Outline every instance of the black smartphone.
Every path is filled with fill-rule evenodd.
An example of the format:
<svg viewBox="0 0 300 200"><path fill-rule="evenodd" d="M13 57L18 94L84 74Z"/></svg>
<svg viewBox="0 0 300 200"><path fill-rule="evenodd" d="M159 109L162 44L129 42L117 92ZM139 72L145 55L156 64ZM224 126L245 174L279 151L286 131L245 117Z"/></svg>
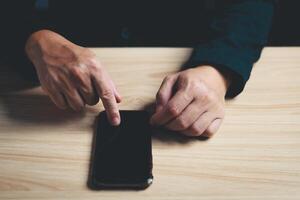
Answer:
<svg viewBox="0 0 300 200"><path fill-rule="evenodd" d="M145 189L153 182L152 167L152 157L151 134L151 128L149 124L149 114L145 111L120 111L121 123L119 126L111 126L108 120L105 111L102 111L96 119L96 132L94 138L89 183L90 189Z"/></svg>

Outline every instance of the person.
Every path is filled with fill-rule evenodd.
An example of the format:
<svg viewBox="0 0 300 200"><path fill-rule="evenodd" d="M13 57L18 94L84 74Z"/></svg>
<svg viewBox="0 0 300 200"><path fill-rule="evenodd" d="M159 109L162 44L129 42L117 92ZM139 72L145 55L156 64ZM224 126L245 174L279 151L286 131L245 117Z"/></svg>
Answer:
<svg viewBox="0 0 300 200"><path fill-rule="evenodd" d="M151 116L150 124L160 126L190 136L201 136L210 137L218 130L224 117L224 107L225 97L234 97L242 91L250 75L253 64L259 59L262 49L266 43L271 25L275 2L271 0L260 0L196 1L183 2L169 1L140 1L136 2L128 1L117 2L113 1L72 1L39 0L18 2L18 7L11 1L6 1L15 12L6 13L9 17L6 30L6 38L14 38L7 43L6 52L11 55L11 60L22 60L24 46L26 57L32 63L42 88L57 106L62 109L71 108L77 111L83 109L85 105L94 105L101 99L112 126L120 124L120 117L118 104L123 99L110 76L101 62L87 46L192 46L194 50L190 58L179 72L166 76L157 92L155 113ZM30 67L21 69L26 73L30 72ZM22 18L14 16L16 12Z"/></svg>

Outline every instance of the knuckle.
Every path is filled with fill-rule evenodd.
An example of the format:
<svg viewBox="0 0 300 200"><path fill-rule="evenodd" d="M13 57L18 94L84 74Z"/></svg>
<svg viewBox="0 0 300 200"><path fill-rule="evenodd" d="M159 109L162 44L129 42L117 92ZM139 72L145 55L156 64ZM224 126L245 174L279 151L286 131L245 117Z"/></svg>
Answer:
<svg viewBox="0 0 300 200"><path fill-rule="evenodd" d="M190 101L194 99L194 96L192 94L191 95L189 91L183 91L182 96L182 98L186 101Z"/></svg>
<svg viewBox="0 0 300 200"><path fill-rule="evenodd" d="M191 89L195 90L199 90L199 89L201 86L201 82L193 80L191 80L190 82L189 80L189 85Z"/></svg>
<svg viewBox="0 0 300 200"><path fill-rule="evenodd" d="M89 64L88 66L89 70L94 72L96 71L100 71L102 70L102 66L99 62L95 57L91 57L88 62Z"/></svg>
<svg viewBox="0 0 300 200"><path fill-rule="evenodd" d="M199 127L195 125L192 125L190 129L190 134L193 136L197 136L201 134L200 131Z"/></svg>
<svg viewBox="0 0 300 200"><path fill-rule="evenodd" d="M201 135L204 131L204 126L202 125L194 125L191 127L193 136L197 136ZM202 122L201 124L203 124Z"/></svg>
<svg viewBox="0 0 300 200"><path fill-rule="evenodd" d="M197 94L198 92L198 98L199 98L201 102L212 102L214 103L218 101L217 95L212 91L207 88L204 84L200 84L202 85L198 85Z"/></svg>
<svg viewBox="0 0 300 200"><path fill-rule="evenodd" d="M187 122L184 118L180 117L177 122L179 128L182 129L186 129L188 126Z"/></svg>
<svg viewBox="0 0 300 200"><path fill-rule="evenodd" d="M168 105L167 109L168 113L172 116L176 116L180 114L180 112L177 106L175 105L171 105L173 104L169 105Z"/></svg>
<svg viewBox="0 0 300 200"><path fill-rule="evenodd" d="M209 102L210 95L208 91L209 90L203 89L201 90L199 90L199 92L198 96L201 102Z"/></svg>
<svg viewBox="0 0 300 200"><path fill-rule="evenodd" d="M93 71L91 72L99 71L102 69L97 65L93 63L94 64L90 64L89 66L89 70Z"/></svg>
<svg viewBox="0 0 300 200"><path fill-rule="evenodd" d="M196 94L201 94L199 95L203 94L201 93L206 94L207 91L205 87L201 81L196 81L194 80L190 82L189 85L190 90L196 92Z"/></svg>
<svg viewBox="0 0 300 200"><path fill-rule="evenodd" d="M100 92L102 93L100 95L101 99L107 100L111 100L109 99L113 98L113 92L110 90L107 89Z"/></svg>
<svg viewBox="0 0 300 200"><path fill-rule="evenodd" d="M73 75L78 78L81 78L83 74L81 69L78 67L72 67L71 70L70 70Z"/></svg>
<svg viewBox="0 0 300 200"><path fill-rule="evenodd" d="M111 110L111 117L114 118L119 116L117 111L113 110L112 112Z"/></svg>

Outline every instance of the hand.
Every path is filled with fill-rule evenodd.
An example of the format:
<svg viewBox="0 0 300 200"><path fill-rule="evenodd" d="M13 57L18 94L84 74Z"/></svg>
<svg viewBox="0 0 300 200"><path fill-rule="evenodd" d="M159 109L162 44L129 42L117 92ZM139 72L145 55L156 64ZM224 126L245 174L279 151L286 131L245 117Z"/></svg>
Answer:
<svg viewBox="0 0 300 200"><path fill-rule="evenodd" d="M94 105L98 102L100 97L107 112L108 118L112 125L118 125L120 122L120 116L117 104L122 100L112 80L102 65L96 58L95 54L91 50L84 48L72 43L63 37L51 31L45 30L44 30L33 33L27 41L25 49L28 56L34 65L36 69L42 88L49 96L58 107L63 109L70 107L77 111L83 109L85 104Z"/></svg>
<svg viewBox="0 0 300 200"><path fill-rule="evenodd" d="M156 102L156 110L151 118L150 123L154 125L164 126L166 128L174 131L178 131L188 136L200 136L211 137L219 128L224 117L224 108L225 96L229 83L229 79L224 77L218 70L211 66L200 66L195 68L190 69L167 76L163 81L159 90L157 93Z"/></svg>

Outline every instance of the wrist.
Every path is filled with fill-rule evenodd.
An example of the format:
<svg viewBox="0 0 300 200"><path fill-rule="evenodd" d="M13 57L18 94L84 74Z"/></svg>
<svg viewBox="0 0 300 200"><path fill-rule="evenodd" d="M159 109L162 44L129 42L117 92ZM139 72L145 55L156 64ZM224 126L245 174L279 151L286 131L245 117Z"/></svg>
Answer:
<svg viewBox="0 0 300 200"><path fill-rule="evenodd" d="M202 65L204 66L199 66L194 69L198 70L200 74L201 72L203 78L206 83L220 94L220 95L225 96L227 91L230 86L231 82L231 76L230 72L224 70L220 70L213 66L207 65Z"/></svg>
<svg viewBox="0 0 300 200"><path fill-rule="evenodd" d="M30 60L34 63L44 57L60 58L59 57L69 58L75 55L76 54L76 50L78 46L69 41L65 38L58 34L49 30L40 30L31 34L26 43L25 47L25 51Z"/></svg>

